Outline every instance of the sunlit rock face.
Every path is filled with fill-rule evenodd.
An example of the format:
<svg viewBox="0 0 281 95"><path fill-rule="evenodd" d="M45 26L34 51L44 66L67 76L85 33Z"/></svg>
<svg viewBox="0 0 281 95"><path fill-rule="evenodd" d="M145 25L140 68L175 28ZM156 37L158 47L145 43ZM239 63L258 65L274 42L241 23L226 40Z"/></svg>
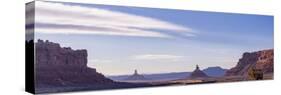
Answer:
<svg viewBox="0 0 281 95"><path fill-rule="evenodd" d="M248 76L248 72L250 68L260 69L263 73L264 74L268 74L273 73L273 66L274 54L274 50L272 49L268 49L270 50L265 50L254 52L249 53L249 52L244 53L241 59L239 59L239 61L237 65L226 72L225 76Z"/></svg>

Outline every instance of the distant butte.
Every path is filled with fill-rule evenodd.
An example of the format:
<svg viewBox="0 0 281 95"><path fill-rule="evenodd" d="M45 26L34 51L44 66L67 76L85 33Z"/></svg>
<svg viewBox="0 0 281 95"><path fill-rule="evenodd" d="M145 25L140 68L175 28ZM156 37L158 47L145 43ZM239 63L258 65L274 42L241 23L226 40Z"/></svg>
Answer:
<svg viewBox="0 0 281 95"><path fill-rule="evenodd" d="M209 76L202 71L200 69L198 65L196 65L196 69L192 72L189 78L205 78Z"/></svg>
<svg viewBox="0 0 281 95"><path fill-rule="evenodd" d="M137 70L135 70L133 75L132 75L125 79L126 80L147 80L147 78L146 78L142 75L138 74Z"/></svg>

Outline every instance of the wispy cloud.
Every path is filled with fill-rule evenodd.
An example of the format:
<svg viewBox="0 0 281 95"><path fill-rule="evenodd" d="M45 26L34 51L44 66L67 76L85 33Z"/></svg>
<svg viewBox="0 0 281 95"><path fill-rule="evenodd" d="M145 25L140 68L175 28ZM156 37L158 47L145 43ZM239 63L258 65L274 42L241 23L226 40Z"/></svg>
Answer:
<svg viewBox="0 0 281 95"><path fill-rule="evenodd" d="M172 31L170 32L181 34L187 37L194 36L194 32L193 29L157 19L148 17L121 12L92 7L88 7L82 6L59 3L44 2L38 1L36 4L36 16L35 20L36 28L36 32L44 33L59 34L88 34L101 35L124 36L150 37L169 38L174 36L169 33L159 32L159 30ZM31 22L28 24L32 24ZM31 9L33 8L28 8Z"/></svg>
<svg viewBox="0 0 281 95"><path fill-rule="evenodd" d="M100 64L105 63L109 63L114 62L112 60L100 59L93 59L88 61L90 62L88 63Z"/></svg>
<svg viewBox="0 0 281 95"><path fill-rule="evenodd" d="M144 55L140 55L134 56L134 59L139 60L149 60L152 61L150 60L161 61L179 61L183 59L185 57L183 56L176 55L162 54L142 54Z"/></svg>

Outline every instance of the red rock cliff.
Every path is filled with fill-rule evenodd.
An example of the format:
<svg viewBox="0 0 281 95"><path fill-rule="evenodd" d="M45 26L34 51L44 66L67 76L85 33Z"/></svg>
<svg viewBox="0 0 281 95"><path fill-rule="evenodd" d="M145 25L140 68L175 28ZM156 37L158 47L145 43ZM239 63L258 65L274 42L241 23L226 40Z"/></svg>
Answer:
<svg viewBox="0 0 281 95"><path fill-rule="evenodd" d="M247 76L249 68L256 68L261 69L264 74L268 74L273 73L273 68L274 50L272 49L268 49L270 50L265 50L254 52L248 53L244 53L241 59L239 59L239 61L237 65L226 72L225 76Z"/></svg>

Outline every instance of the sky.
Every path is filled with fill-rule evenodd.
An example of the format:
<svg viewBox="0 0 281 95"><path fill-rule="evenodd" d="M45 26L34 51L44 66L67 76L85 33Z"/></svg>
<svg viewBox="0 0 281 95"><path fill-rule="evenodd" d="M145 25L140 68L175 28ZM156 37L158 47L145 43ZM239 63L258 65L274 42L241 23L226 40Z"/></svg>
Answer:
<svg viewBox="0 0 281 95"><path fill-rule="evenodd" d="M244 52L252 52L260 50L269 49L273 48L273 16L225 13L210 12L183 10L162 9L152 8L129 7L72 3L52 2L36 1L35 22L26 22L28 26L35 24L35 39L39 39L48 40L59 44L64 47L70 47L73 49L87 49L88 53L88 66L106 75L117 75L132 74L136 68L139 73L147 74L156 73L181 72L193 71L197 64L203 69L208 67L219 66L228 69L235 66ZM28 21L34 16L26 16ZM33 9L27 7L27 11L32 11Z"/></svg>

